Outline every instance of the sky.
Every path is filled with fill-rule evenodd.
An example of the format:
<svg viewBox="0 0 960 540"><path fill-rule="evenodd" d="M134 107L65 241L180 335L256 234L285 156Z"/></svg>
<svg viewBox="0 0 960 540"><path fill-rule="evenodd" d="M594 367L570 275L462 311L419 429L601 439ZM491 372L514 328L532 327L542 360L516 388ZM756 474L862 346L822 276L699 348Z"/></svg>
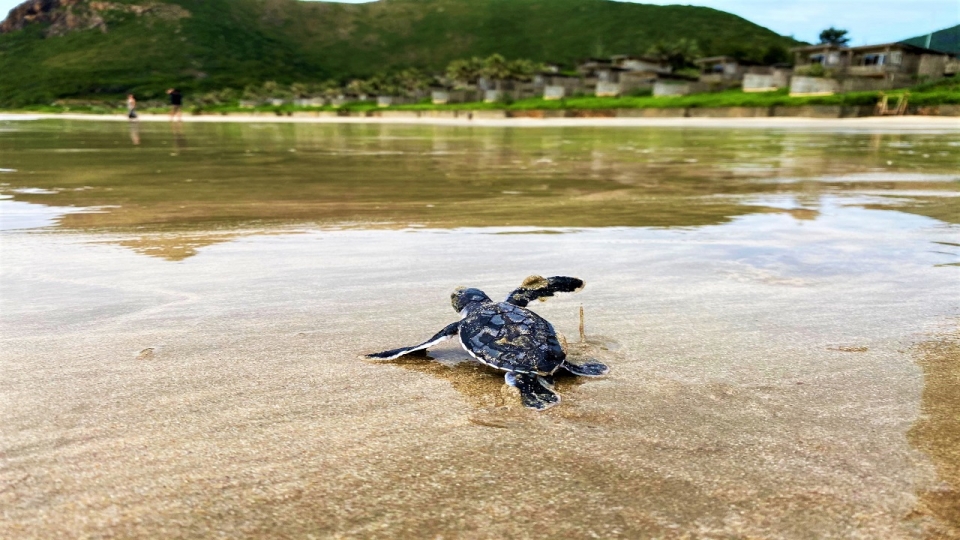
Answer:
<svg viewBox="0 0 960 540"><path fill-rule="evenodd" d="M792 36L799 40L816 43L821 30L831 26L848 30L852 45L861 45L891 42L924 34L936 30L960 24L960 0L679 0L643 0L642 3L657 4L682 4L706 6L733 13L783 35ZM23 0L0 0L0 13L6 13ZM366 0L341 0L350 3L359 3Z"/></svg>
<svg viewBox="0 0 960 540"><path fill-rule="evenodd" d="M833 27L848 30L852 45L877 44L901 40L960 24L960 0L711 0L688 0L684 1L644 0L643 3L700 5L733 13L776 32L803 41L814 43L819 41L818 36L823 29Z"/></svg>

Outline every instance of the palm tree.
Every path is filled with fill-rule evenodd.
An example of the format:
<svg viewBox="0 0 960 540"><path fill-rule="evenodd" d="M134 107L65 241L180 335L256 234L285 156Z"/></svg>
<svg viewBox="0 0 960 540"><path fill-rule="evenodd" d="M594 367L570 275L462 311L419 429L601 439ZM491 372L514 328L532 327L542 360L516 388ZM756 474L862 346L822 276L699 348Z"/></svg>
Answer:
<svg viewBox="0 0 960 540"><path fill-rule="evenodd" d="M290 93L288 89L274 81L267 81L263 83L262 88L263 95L269 98L275 98L282 99L290 96Z"/></svg>
<svg viewBox="0 0 960 540"><path fill-rule="evenodd" d="M502 81L510 77L511 73L510 67L508 61L502 56L498 54L493 54L484 60L483 64L482 75L496 82L497 90L501 89Z"/></svg>
<svg viewBox="0 0 960 540"><path fill-rule="evenodd" d="M290 85L290 91L294 97L299 99L307 97L309 90L308 85L301 83L294 83Z"/></svg>
<svg viewBox="0 0 960 540"><path fill-rule="evenodd" d="M260 101L263 97L262 90L260 86L253 84L248 84L242 92L241 98L247 101L251 101L256 102Z"/></svg>
<svg viewBox="0 0 960 540"><path fill-rule="evenodd" d="M351 94L359 96L366 96L371 93L370 90L369 84L367 81L359 79L354 79L347 83L346 87L346 91Z"/></svg>
<svg viewBox="0 0 960 540"><path fill-rule="evenodd" d="M339 82L333 79L329 79L321 83L313 85L312 92L314 94L318 94L324 98L331 99L343 94Z"/></svg>
<svg viewBox="0 0 960 540"><path fill-rule="evenodd" d="M240 92L234 89L230 88L225 88L215 93L215 98L216 102L221 103L225 103L234 102L240 99Z"/></svg>
<svg viewBox="0 0 960 540"><path fill-rule="evenodd" d="M521 81L530 81L538 72L543 71L543 66L540 64L527 59L519 59L508 62L509 78Z"/></svg>
<svg viewBox="0 0 960 540"><path fill-rule="evenodd" d="M426 89L429 85L430 79L424 74L416 68L409 68L399 72L395 76L396 83L402 93L409 97L414 96Z"/></svg>
<svg viewBox="0 0 960 540"><path fill-rule="evenodd" d="M822 31L819 36L820 42L822 44L829 44L841 46L844 46L851 40L845 35L849 32L846 30L838 29L831 27Z"/></svg>
<svg viewBox="0 0 960 540"><path fill-rule="evenodd" d="M693 60L701 56L701 52L695 40L689 40L686 38L681 38L674 42L670 43L662 41L658 42L647 51L647 55L654 57L669 64L674 72L684 68L692 65Z"/></svg>
<svg viewBox="0 0 960 540"><path fill-rule="evenodd" d="M484 61L478 58L474 57L469 59L460 59L450 62L446 70L446 76L455 86L466 86L475 83L482 74Z"/></svg>

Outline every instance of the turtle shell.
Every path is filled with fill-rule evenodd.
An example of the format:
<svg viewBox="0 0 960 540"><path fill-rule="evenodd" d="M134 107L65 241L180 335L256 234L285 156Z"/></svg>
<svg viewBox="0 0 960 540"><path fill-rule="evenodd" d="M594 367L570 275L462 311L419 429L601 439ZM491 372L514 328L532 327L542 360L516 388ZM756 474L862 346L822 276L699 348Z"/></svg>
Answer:
<svg viewBox="0 0 960 540"><path fill-rule="evenodd" d="M552 374L564 360L565 354L554 329L551 324L530 310L507 303L488 303L468 314L460 323L459 338L464 349L479 361L496 368L512 372L545 375Z"/></svg>

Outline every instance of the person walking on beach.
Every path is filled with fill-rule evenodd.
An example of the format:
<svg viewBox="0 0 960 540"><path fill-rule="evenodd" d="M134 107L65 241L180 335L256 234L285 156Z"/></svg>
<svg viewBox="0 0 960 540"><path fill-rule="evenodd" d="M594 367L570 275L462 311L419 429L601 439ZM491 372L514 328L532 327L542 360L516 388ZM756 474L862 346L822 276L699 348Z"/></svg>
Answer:
<svg viewBox="0 0 960 540"><path fill-rule="evenodd" d="M182 94L177 88L169 88L166 93L170 96L171 112L171 121L177 120L182 122Z"/></svg>
<svg viewBox="0 0 960 540"><path fill-rule="evenodd" d="M132 121L137 119L136 106L136 100L133 94L128 94L127 98L128 118Z"/></svg>

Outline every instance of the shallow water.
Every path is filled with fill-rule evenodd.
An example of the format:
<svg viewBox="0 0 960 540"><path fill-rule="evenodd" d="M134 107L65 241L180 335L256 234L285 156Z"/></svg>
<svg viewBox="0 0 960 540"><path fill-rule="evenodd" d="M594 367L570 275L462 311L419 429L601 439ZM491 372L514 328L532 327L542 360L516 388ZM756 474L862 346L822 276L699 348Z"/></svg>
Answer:
<svg viewBox="0 0 960 540"><path fill-rule="evenodd" d="M0 221L2 328L0 537L167 536L559 538L564 537L917 537L958 534L957 426L948 413L956 399L960 188L959 133L630 128L482 128L382 125L150 124L44 121L0 125ZM359 354L419 342L455 318L447 297L456 285L478 286L497 298L533 274L582 276L588 287L535 307L569 337L574 354L601 358L614 369L607 378L559 381L562 404L540 415L523 409L498 374L472 364L449 342L424 357L375 363ZM576 344L579 306L585 307L587 344Z"/></svg>

